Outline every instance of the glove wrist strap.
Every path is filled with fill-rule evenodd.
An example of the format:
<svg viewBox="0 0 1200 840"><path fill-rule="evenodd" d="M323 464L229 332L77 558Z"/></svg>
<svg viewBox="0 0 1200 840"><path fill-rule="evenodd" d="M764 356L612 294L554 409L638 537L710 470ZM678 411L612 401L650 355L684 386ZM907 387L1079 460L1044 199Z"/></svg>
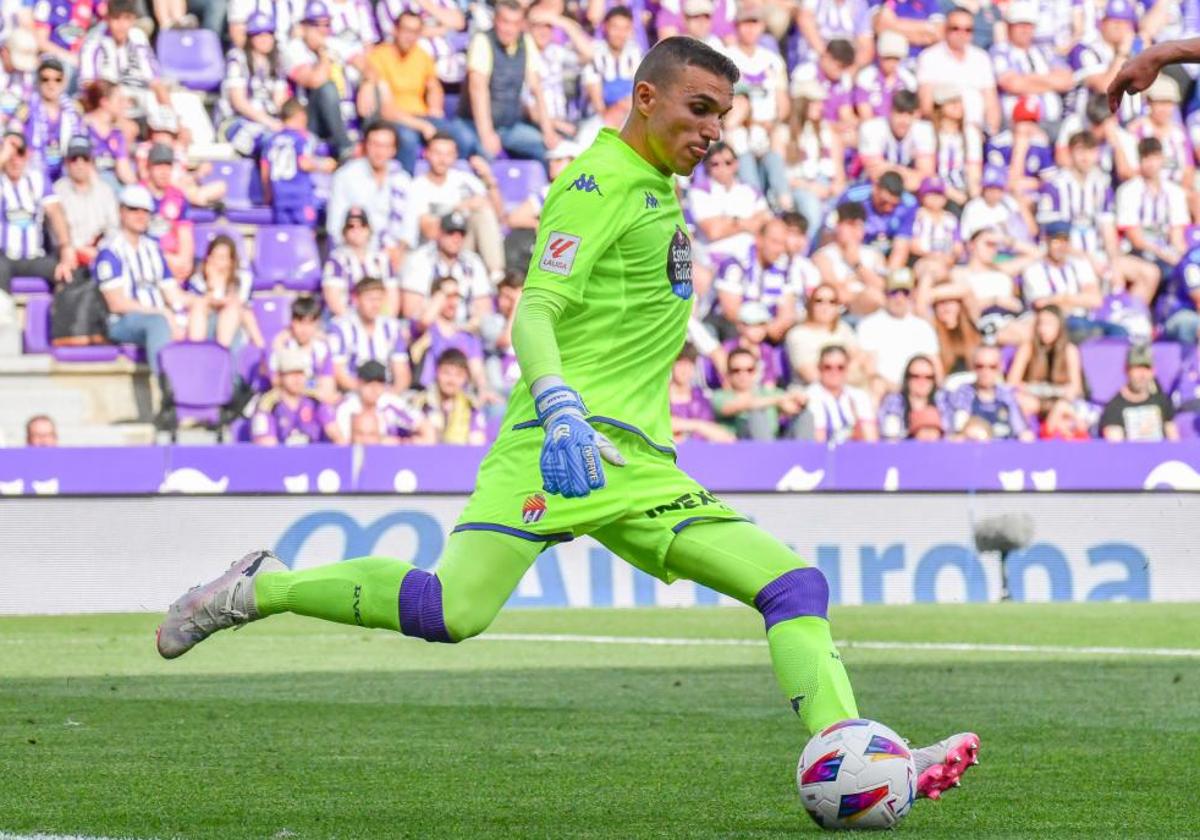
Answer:
<svg viewBox="0 0 1200 840"><path fill-rule="evenodd" d="M577 392L564 385L557 385L544 390L535 398L535 406L539 421L544 424L550 417L562 411L574 411L586 417L586 408Z"/></svg>

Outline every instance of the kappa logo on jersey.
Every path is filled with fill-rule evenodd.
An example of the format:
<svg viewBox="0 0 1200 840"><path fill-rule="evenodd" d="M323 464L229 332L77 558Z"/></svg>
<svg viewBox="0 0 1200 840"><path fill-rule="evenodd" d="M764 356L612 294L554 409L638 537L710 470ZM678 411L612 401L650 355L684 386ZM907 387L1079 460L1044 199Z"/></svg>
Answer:
<svg viewBox="0 0 1200 840"><path fill-rule="evenodd" d="M522 508L522 521L526 524L532 524L541 520L546 512L547 504L545 496L541 493L536 493L525 498Z"/></svg>
<svg viewBox="0 0 1200 840"><path fill-rule="evenodd" d="M594 192L602 197L603 194L594 176L584 174L580 174L572 184L567 189L568 191L575 190L582 191L586 193Z"/></svg>
<svg viewBox="0 0 1200 840"><path fill-rule="evenodd" d="M677 225L675 233L670 243L667 259L666 269L672 292L682 299L687 300L691 298L693 290L692 281L692 253L689 236Z"/></svg>
<svg viewBox="0 0 1200 840"><path fill-rule="evenodd" d="M645 209L656 209L660 206L657 197L647 190L644 194L645 198Z"/></svg>
<svg viewBox="0 0 1200 840"><path fill-rule="evenodd" d="M556 231L552 231L547 240L538 264L541 270L562 276L569 276L582 239L578 236Z"/></svg>

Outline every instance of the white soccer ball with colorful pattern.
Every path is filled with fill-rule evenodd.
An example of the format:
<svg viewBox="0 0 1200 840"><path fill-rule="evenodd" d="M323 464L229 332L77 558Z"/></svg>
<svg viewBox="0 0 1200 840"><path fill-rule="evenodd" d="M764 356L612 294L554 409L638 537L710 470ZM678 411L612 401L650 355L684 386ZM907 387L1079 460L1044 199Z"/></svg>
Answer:
<svg viewBox="0 0 1200 840"><path fill-rule="evenodd" d="M872 720L852 719L834 724L813 737L802 752L797 770L797 783L803 805L815 822L825 830L893 828L909 811L915 799L917 778L913 758L904 741L887 726Z"/></svg>

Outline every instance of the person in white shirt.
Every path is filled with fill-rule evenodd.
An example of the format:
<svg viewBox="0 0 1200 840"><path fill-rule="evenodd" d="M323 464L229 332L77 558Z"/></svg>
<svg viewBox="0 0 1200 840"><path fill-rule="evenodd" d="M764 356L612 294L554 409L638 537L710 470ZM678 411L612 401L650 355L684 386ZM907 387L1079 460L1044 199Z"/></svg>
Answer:
<svg viewBox="0 0 1200 840"><path fill-rule="evenodd" d="M1064 313L1067 327L1074 340L1082 340L1105 330L1103 324L1092 319L1089 314L1102 303L1099 282L1088 259L1071 254L1070 223L1065 221L1052 221L1042 227L1042 234L1046 244L1046 255L1023 270L1021 283L1022 293L1028 307L1034 310L1053 303Z"/></svg>
<svg viewBox="0 0 1200 840"><path fill-rule="evenodd" d="M581 75L582 88L589 104L591 116L602 116L605 126L618 127L628 112L632 95L634 75L643 55L642 49L633 37L633 17L628 6L618 5L609 9L603 18L602 35L593 46L591 61L585 66Z"/></svg>
<svg viewBox="0 0 1200 840"><path fill-rule="evenodd" d="M1031 231L1036 230L1034 220L1024 205L1007 192L1008 174L1004 168L988 165L983 171L980 195L966 203L960 219L960 233L963 240L970 240L978 232L985 229L994 229L1003 239L1002 250L1007 253L1028 253L1037 251L1032 241Z"/></svg>
<svg viewBox="0 0 1200 840"><path fill-rule="evenodd" d="M452 212L440 220L438 233L433 240L418 248L408 256L401 279L401 315L426 327L432 323L441 307L441 303L431 294L435 281L450 276L458 282L461 299L459 319L469 331L478 332L480 320L492 312L493 285L489 281L487 269L478 255L464 247L467 224L464 214Z"/></svg>
<svg viewBox="0 0 1200 840"><path fill-rule="evenodd" d="M836 221L833 238L813 254L813 262L823 282L837 289L840 303L853 315L864 315L878 309L882 305L884 285L883 276L886 270L886 261L883 255L872 247L864 244L866 212L862 205L855 202L845 202L836 209Z"/></svg>
<svg viewBox="0 0 1200 840"><path fill-rule="evenodd" d="M499 219L503 212L503 201L495 178L486 160L478 155L469 159L472 172L455 165L459 161L457 143L449 134L437 133L428 143L424 155L429 167L427 171L414 179L409 192L407 211L416 215L422 240L436 239L441 218L453 212L461 213L468 221L466 247L481 256L494 283L503 277L505 266L504 243Z"/></svg>
<svg viewBox="0 0 1200 840"><path fill-rule="evenodd" d="M792 286L793 275L790 269L787 251L787 227L781 219L770 219L760 232L746 264L729 259L723 264L714 286L722 312L730 323L736 323L743 303L756 300L766 306L771 317L767 325L767 339L778 345L796 321L799 295L803 293Z"/></svg>
<svg viewBox="0 0 1200 840"><path fill-rule="evenodd" d="M939 356L938 338L932 324L912 313L913 276L910 270L903 268L892 271L887 280L885 307L861 320L857 330L860 343L875 373L870 387L878 396L898 389L902 383L905 366L914 355L923 354L937 360Z"/></svg>
<svg viewBox="0 0 1200 840"><path fill-rule="evenodd" d="M375 277L382 281L386 289L386 313L393 316L399 312L400 298L398 279L392 271L389 256L372 235L369 218L362 207L352 207L347 213L343 227L343 242L331 249L324 265L321 284L322 298L332 317L343 317L350 309L350 291L365 277Z"/></svg>
<svg viewBox="0 0 1200 840"><path fill-rule="evenodd" d="M313 132L334 147L336 158L345 158L354 147L346 130L346 119L355 115L355 92L348 74L346 56L341 56L329 38L332 17L328 6L321 0L307 0L300 28L300 36L287 44L283 52L284 71L300 99L305 102Z"/></svg>
<svg viewBox="0 0 1200 840"><path fill-rule="evenodd" d="M792 209L793 203L782 153L787 141L787 123L790 107L786 66L779 54L760 43L765 31L762 9L746 5L738 12L734 44L724 51L741 71L733 110L726 119L727 140L739 155L739 176L764 194L772 206L787 210Z"/></svg>
<svg viewBox="0 0 1200 840"><path fill-rule="evenodd" d="M134 26L137 16L136 4L130 0L109 0L104 22L89 33L81 47L80 58L80 81L83 85L99 78L119 85L131 102L130 117L143 117L156 107L170 109L169 91L161 77L157 59L146 34Z"/></svg>
<svg viewBox="0 0 1200 840"><path fill-rule="evenodd" d="M1162 177L1163 159L1161 142L1149 136L1138 143L1139 175L1121 185L1116 192L1116 224L1125 241L1130 252L1158 265L1162 276L1166 276L1186 252L1185 228L1191 221L1184 189Z"/></svg>
<svg viewBox="0 0 1200 840"><path fill-rule="evenodd" d="M994 73L991 60L986 52L972 44L974 18L970 11L956 6L947 13L945 25L945 40L929 47L920 54L917 65L917 75L922 113L932 114L932 93L935 86L952 80L962 88L966 121L992 133L999 131L1001 118Z"/></svg>
<svg viewBox="0 0 1200 840"><path fill-rule="evenodd" d="M936 145L932 126L929 122L917 117L918 100L914 91L900 90L893 95L890 112L887 116L873 117L860 124L858 150L868 177L875 181L886 171L895 171L903 178L906 189L914 193L926 178L934 174Z"/></svg>
<svg viewBox="0 0 1200 840"><path fill-rule="evenodd" d="M995 44L991 49L994 73L1001 96L1000 101L1002 112L1010 113L1015 102L1022 97L1033 96L1039 101L1044 121L1055 126L1063 116L1063 96L1075 87L1074 75L1066 63L1047 46L1034 42L1035 26L1040 18L1036 0L1012 0L1008 5L1005 14L1009 42Z"/></svg>
<svg viewBox="0 0 1200 840"><path fill-rule="evenodd" d="M745 260L757 234L770 217L770 211L762 195L752 187L738 180L738 161L732 149L725 143L719 141L711 145L704 167L710 180L706 188L692 187L688 193L693 218L713 260L728 257Z"/></svg>
<svg viewBox="0 0 1200 840"><path fill-rule="evenodd" d="M875 443L879 438L878 422L871 398L865 390L846 384L849 357L845 349L836 344L824 347L820 353L817 366L818 380L805 388L806 408L795 423L794 436L826 443L841 443L851 439Z"/></svg>

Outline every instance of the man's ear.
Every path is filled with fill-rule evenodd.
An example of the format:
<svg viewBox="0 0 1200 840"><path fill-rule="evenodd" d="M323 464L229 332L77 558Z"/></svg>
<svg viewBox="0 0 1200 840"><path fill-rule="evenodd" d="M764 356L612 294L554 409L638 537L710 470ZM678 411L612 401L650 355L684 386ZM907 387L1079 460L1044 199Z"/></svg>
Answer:
<svg viewBox="0 0 1200 840"><path fill-rule="evenodd" d="M634 106L643 117L647 117L652 111L657 103L658 93L655 85L648 81L643 80L636 84L633 94L633 102Z"/></svg>

